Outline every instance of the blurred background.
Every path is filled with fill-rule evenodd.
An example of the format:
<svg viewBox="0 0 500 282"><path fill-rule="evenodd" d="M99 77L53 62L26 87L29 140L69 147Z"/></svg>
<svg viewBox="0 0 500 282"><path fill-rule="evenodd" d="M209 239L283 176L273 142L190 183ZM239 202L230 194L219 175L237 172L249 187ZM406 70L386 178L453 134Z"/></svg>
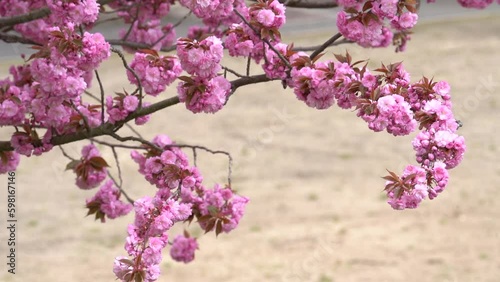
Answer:
<svg viewBox="0 0 500 282"><path fill-rule="evenodd" d="M342 45L329 49L325 59L333 58L332 53L344 53L347 48L355 60L370 59L369 68L402 61L415 82L424 75L451 83L455 116L465 124L458 132L465 136L468 149L462 164L450 172L451 180L446 190L433 201L425 200L417 210L393 211L387 203L383 190L386 168L400 173L407 164L416 164L411 144L414 135L396 138L386 133L374 133L353 112L334 107L321 111L309 108L278 82L247 86L239 89L223 110L214 115L192 114L180 104L153 115L150 123L137 129L149 140L160 132L180 143L188 143L231 152L235 161L233 169L233 188L251 199L239 228L228 234L203 236L195 224L186 227L193 235L201 235L195 261L187 265L173 262L165 251L160 281L310 281L314 282L403 281L500 282L500 197L497 193L500 182L500 125L498 119L500 80L500 6L496 5L484 11L463 9L454 1L441 1L433 5L423 4L419 22L405 53L394 53L393 49L363 49L353 45ZM91 197L97 190L83 191L74 186L74 173L64 170L67 162L56 148L42 157L22 158L16 177L18 211L17 248L18 263L16 276L7 273L5 263L1 263L0 281L115 281L112 266L114 257L127 254L123 248L127 224L133 221L133 214L101 224L86 216L85 199ZM335 19L337 10L307 10L289 9L283 41L298 46L319 45L336 32ZM138 172L127 150L118 152L125 182L124 187L134 199L154 193L156 188L149 185ZM99 69L107 93L133 88L128 84L121 63L115 55ZM227 164L224 157L199 153L198 160L207 187L224 180ZM10 64L20 64L19 54L27 51L18 46L2 44L0 48L1 63L0 77L7 77ZM243 73L245 62L226 57L223 64ZM70 155L78 157L85 141L65 146ZM0 254L6 254L6 229L0 228ZM109 38L117 38L117 26L100 27ZM6 189L0 189L0 207L6 207ZM103 150L103 156L114 166L111 150ZM156 99L177 95L172 87ZM173 17L181 18L186 10L172 10ZM0 133L3 141L11 136L3 129ZM252 74L261 73L260 67L252 66ZM6 212L5 208L0 214L3 223ZM183 37L185 30L180 29L176 34Z"/></svg>

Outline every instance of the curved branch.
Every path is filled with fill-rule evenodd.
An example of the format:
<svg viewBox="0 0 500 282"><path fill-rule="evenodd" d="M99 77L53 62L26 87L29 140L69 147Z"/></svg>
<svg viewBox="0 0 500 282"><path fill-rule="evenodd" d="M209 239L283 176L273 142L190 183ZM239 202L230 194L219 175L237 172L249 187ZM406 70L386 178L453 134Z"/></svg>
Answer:
<svg viewBox="0 0 500 282"><path fill-rule="evenodd" d="M310 1L306 0L305 1L301 0L280 0L278 1L287 7L294 8L320 9L325 8L334 8L338 7L337 1L331 0L314 0ZM255 0L253 0L253 2L258 2Z"/></svg>
<svg viewBox="0 0 500 282"><path fill-rule="evenodd" d="M90 129L89 131L85 130L70 134L52 137L51 144L55 146L57 145L61 145L78 141L93 137L108 135L114 133L114 129L121 127L125 123L135 118L147 115L162 109L179 103L178 97L173 97L151 105L151 106L142 108L128 116L126 119L116 124L106 123L98 127ZM13 151L14 149L9 141L0 141L0 151Z"/></svg>
<svg viewBox="0 0 500 282"><path fill-rule="evenodd" d="M253 84L275 80L279 80L277 79L272 79L268 78L265 74L260 74L262 75L257 75L245 77L240 78L233 81L231 81L232 88L232 92L233 92L238 88L245 85Z"/></svg>
<svg viewBox="0 0 500 282"><path fill-rule="evenodd" d="M341 33L337 33L325 42L317 49L310 55L311 60L312 60L327 48L334 43L335 43L335 41L342 37L342 35Z"/></svg>
<svg viewBox="0 0 500 282"><path fill-rule="evenodd" d="M34 10L28 13L15 16L8 17L4 17L0 18L0 28L28 22L43 18L51 14L51 12L49 8L39 8L41 9Z"/></svg>
<svg viewBox="0 0 500 282"><path fill-rule="evenodd" d="M5 33L0 32L0 40L1 40L7 43L19 43L26 44L37 45L42 46L42 45L31 40L17 35Z"/></svg>
<svg viewBox="0 0 500 282"><path fill-rule="evenodd" d="M325 1L317 0L319 1L309 1L293 0L290 0L286 1L279 1L282 2L286 7L297 8L302 8L317 9L330 8L334 8L338 7L338 5L336 1L329 0Z"/></svg>
<svg viewBox="0 0 500 282"><path fill-rule="evenodd" d="M317 45L315 46L297 47L293 48L293 51L305 51L303 52L311 51L315 51L324 45ZM330 47L337 46L342 44L346 44L353 43L355 42L348 40L344 39L333 43L326 47Z"/></svg>
<svg viewBox="0 0 500 282"><path fill-rule="evenodd" d="M84 130L75 133L52 137L51 142L50 143L55 146L74 142L94 137L115 134L114 130L121 127L126 123L136 118L141 117L180 103L178 95L153 104L147 107L144 107L130 114L128 117L121 121L114 124L106 123L98 127L92 128L88 131ZM231 81L232 89L232 94L238 88L245 85L253 84L275 80L278 79L270 79L265 74L241 78ZM5 151L13 151L14 149L9 141L0 141L0 152Z"/></svg>

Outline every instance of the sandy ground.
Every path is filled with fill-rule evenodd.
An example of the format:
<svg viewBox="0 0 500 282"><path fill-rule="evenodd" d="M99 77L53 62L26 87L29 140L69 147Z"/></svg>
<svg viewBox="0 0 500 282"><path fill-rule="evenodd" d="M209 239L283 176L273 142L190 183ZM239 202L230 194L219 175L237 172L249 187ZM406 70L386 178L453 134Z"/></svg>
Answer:
<svg viewBox="0 0 500 282"><path fill-rule="evenodd" d="M224 109L216 115L193 115L180 105L166 109L140 131L149 138L158 133L165 133L175 140L231 151L235 159L233 186L242 194L252 198L240 227L231 234L201 236L196 260L188 265L172 262L166 253L159 281L309 281L318 282L343 281L495 282L500 280L500 197L496 195L500 179L500 125L497 121L500 99L496 95L500 87L499 18L477 18L418 26L406 53L396 55L390 50L368 50L348 46L355 59L371 58L371 67L403 60L414 81L425 75L450 82L456 114L465 123L460 133L466 136L468 150L462 164L451 172L451 182L446 191L433 201L425 201L418 210L394 211L385 202L382 178L386 168L400 172L407 163L415 163L410 141L414 137L396 138L386 133L374 133L352 112L334 108L324 111L313 110L297 100L291 90L283 90L279 82L241 88ZM80 191L74 184L74 174L63 171L67 162L57 149L40 158L23 159L17 172L18 206L18 263L16 276L6 274L5 209L1 208L0 247L0 281L113 281L112 264L115 256L125 254L123 247L126 225L134 219L132 215L102 224L85 217L84 200L96 191ZM141 178L125 150L120 155L127 190L135 198L154 193L154 189ZM208 186L220 179L227 166L223 157L200 153L199 161ZM114 60L102 67L107 91L118 91L127 86L121 79L124 71ZM310 34L302 38L291 38L298 46L318 43L329 34ZM75 157L85 142L69 145L67 151ZM6 189L1 189L0 206L5 207ZM344 52L346 45L333 49L336 53ZM192 225L189 230L199 235L196 226ZM110 151L103 153L112 162ZM244 69L232 61L227 64ZM2 76L7 67L1 67Z"/></svg>

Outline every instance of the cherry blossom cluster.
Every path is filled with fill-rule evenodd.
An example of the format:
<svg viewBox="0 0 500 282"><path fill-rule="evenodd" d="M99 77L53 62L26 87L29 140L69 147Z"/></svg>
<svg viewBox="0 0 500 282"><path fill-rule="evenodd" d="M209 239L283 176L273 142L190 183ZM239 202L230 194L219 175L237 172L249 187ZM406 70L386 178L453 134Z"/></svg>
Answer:
<svg viewBox="0 0 500 282"><path fill-rule="evenodd" d="M418 19L416 2L411 2L396 0L370 0L366 1L346 0L339 0L338 4L346 9L338 13L337 18L337 26L341 34L347 39L355 42L364 47L387 47L392 43L397 46L396 51L404 51L406 47L406 43L409 38L410 30L416 23Z"/></svg>
<svg viewBox="0 0 500 282"><path fill-rule="evenodd" d="M316 62L317 57L313 61L306 54L297 54L292 61L291 79L288 81L288 85L293 88L295 94L298 99L305 102L308 106L320 109L326 109L333 105L337 99L339 107L346 109L352 108L355 104L357 97L350 89L350 84L354 81L359 81L359 76L349 64L345 62L336 62L332 61L320 62Z"/></svg>
<svg viewBox="0 0 500 282"><path fill-rule="evenodd" d="M199 0L195 1L187 0L180 0L179 3L192 11L195 16L203 20L203 24L214 31L222 26L228 26L234 23L238 23L241 21L234 11L235 10L242 14L248 14L248 8L246 5L244 0Z"/></svg>
<svg viewBox="0 0 500 282"><path fill-rule="evenodd" d="M249 8L248 13L241 13L247 23L241 23L237 22L232 24L225 32L227 36L225 40L225 46L228 50L231 56L238 56L251 57L258 64L268 53L274 53L269 51L263 39L267 40L270 44L275 45L281 43L281 36L279 29L285 22L285 6L278 1L273 0L265 1L259 0ZM279 49L281 46L272 46Z"/></svg>
<svg viewBox="0 0 500 282"><path fill-rule="evenodd" d="M16 131L12 136L10 141L12 146L17 153L30 157L32 154L38 156L45 152L51 151L53 145L49 143L52 136L52 129L47 129L42 139L40 139L36 129L28 125L23 125L23 131Z"/></svg>
<svg viewBox="0 0 500 282"><path fill-rule="evenodd" d="M89 210L88 215L95 214L95 218L101 220L101 222L105 222L105 218L114 219L118 217L123 216L129 213L132 209L132 205L127 203L122 202L119 198L120 198L121 194L120 190L115 186L112 180L108 180L98 191L92 198L86 200L86 206Z"/></svg>
<svg viewBox="0 0 500 282"><path fill-rule="evenodd" d="M119 35L122 39L131 42L139 43L148 45L151 49L156 50L160 50L161 48L171 46L175 41L176 37L176 33L174 28L172 24L167 24L162 27L160 20L151 20L144 22L140 21L136 21L132 23L130 29L124 29L120 30ZM124 50L132 53L135 52L135 49L124 46Z"/></svg>
<svg viewBox="0 0 500 282"><path fill-rule="evenodd" d="M166 189L160 189L153 198L147 196L135 201L134 205L135 215L135 219L134 223L128 226L128 235L126 240L125 249L131 258L120 256L116 258L113 270L117 278L123 281L140 281L149 282L157 280L160 274L160 269L159 265L162 260L162 251L168 244L168 236L167 231L177 222L181 222L187 219L191 212L191 208L189 204L180 203L165 196Z"/></svg>
<svg viewBox="0 0 500 282"><path fill-rule="evenodd" d="M209 20L223 19L229 16L233 11L234 0L199 0L195 1L187 0L179 0L180 4L188 8L198 17L202 19L211 19Z"/></svg>
<svg viewBox="0 0 500 282"><path fill-rule="evenodd" d="M202 112L207 113L214 113L222 109L231 91L231 84L227 79L222 76L217 76L211 79L204 79L197 77L192 78L190 77L180 77L181 81L177 88L180 101L186 103L186 108L194 113L198 113Z"/></svg>
<svg viewBox="0 0 500 282"><path fill-rule="evenodd" d="M141 52L136 52L134 58L130 65L130 66L138 77L145 93L150 95L155 96L164 91L168 85L169 85L182 73L182 68L177 57L173 56L161 56L155 52L149 51L149 53ZM130 82L136 85L138 85L137 79L133 73L127 70L127 76Z"/></svg>
<svg viewBox="0 0 500 282"><path fill-rule="evenodd" d="M177 235L174 240L171 247L170 252L171 257L176 261L181 262L188 263L194 260L195 256L195 252L198 248L198 244L196 238L191 237L184 235Z"/></svg>
<svg viewBox="0 0 500 282"><path fill-rule="evenodd" d="M0 79L0 126L11 125L21 125L24 121L27 110L26 108L27 104L25 101L30 101L29 87L18 87L8 79L1 81ZM14 72L14 68L11 68L11 72Z"/></svg>
<svg viewBox="0 0 500 282"><path fill-rule="evenodd" d="M172 23L162 25L161 20L169 13L171 4L174 2L170 0L148 0L144 1L136 0L130 0L124 1L118 0L110 3L110 7L116 10L119 17L123 18L124 22L131 27L119 30L119 35L121 39L131 42L148 45L150 49L159 50L162 48L170 46L175 42L176 34ZM124 50L131 52L135 52L134 48L124 46Z"/></svg>
<svg viewBox="0 0 500 282"><path fill-rule="evenodd" d="M421 81L410 86L407 98L415 111L415 117L419 123L422 130L414 139L412 143L413 147L416 152L416 159L425 173L425 185L427 194L418 194L421 196L425 195L434 200L438 193L442 192L448 182L448 170L454 168L461 162L466 149L464 137L456 133L459 127L451 111L451 105L449 92L450 88L446 82L435 82L424 77ZM420 201L399 202L394 196L407 195L414 195L413 189L417 189L416 186L409 186L405 184L404 175L400 178L396 178L392 173L387 179L386 188L390 199L389 203L395 208L399 209L408 208L415 208ZM399 203L393 206L394 201Z"/></svg>
<svg viewBox="0 0 500 282"><path fill-rule="evenodd" d="M385 129L390 133L396 136L401 135L406 135L415 130L417 123L414 117L414 113L410 110L410 106L401 95L395 95L390 95L384 96L378 99L376 104L377 110L377 115L372 112L369 114L365 112L362 117L365 121L369 122L369 128L377 132L381 131Z"/></svg>
<svg viewBox="0 0 500 282"><path fill-rule="evenodd" d="M458 123L453 116L449 84L443 81L437 82L424 78L415 83L411 83L409 74L404 69L401 63L381 67L375 70L378 74L372 74L365 66L357 67L362 61L352 63L352 58L347 52L346 56L336 55L337 61L317 62L317 58L312 60L306 54L296 53L289 56L292 64L291 78L286 80L288 86L292 87L298 99L305 102L308 106L320 109L330 108L337 100L338 106L345 109L356 108L358 116L367 122L370 129L377 132L385 130L395 136L408 135L418 127L422 130L412 142L420 168L408 166L401 178L392 173L387 178L386 188L391 206L398 209L415 208L426 197L433 199L446 187L448 176L447 169L455 168L461 161L466 149L463 136L457 135ZM424 176L415 178L417 172Z"/></svg>
<svg viewBox="0 0 500 282"><path fill-rule="evenodd" d="M248 198L236 195L234 193L229 187L223 187L218 184L216 184L213 189L207 189L203 188L196 191L197 195L191 201L195 203L193 207L195 213L198 217L198 221L202 229L208 232L215 228L216 235L222 232L228 233L236 228L244 213L244 209L249 200ZM186 200L185 194L183 199Z"/></svg>
<svg viewBox="0 0 500 282"><path fill-rule="evenodd" d="M384 178L388 180L386 184L386 189L388 197L388 202L392 208L399 210L417 208L421 201L427 198L434 199L438 194L442 192L448 183L449 175L444 163L439 161L436 161L431 169L409 165L406 167L401 177L398 176L391 172L390 175Z"/></svg>
<svg viewBox="0 0 500 282"><path fill-rule="evenodd" d="M14 16L27 13L34 10L46 7L50 9L51 13L48 17L20 24L14 26L14 29L25 37L42 44L47 42L49 33L53 27L70 25L74 26L83 25L90 25L96 21L98 17L100 6L96 0L65 1L63 0L4 0L0 2L0 16Z"/></svg>
<svg viewBox="0 0 500 282"><path fill-rule="evenodd" d="M116 97L106 96L106 110L109 116L108 121L113 124L117 122L125 119L129 114L133 112L138 108L139 102L139 98L135 95L128 95L128 93L117 93Z"/></svg>
<svg viewBox="0 0 500 282"><path fill-rule="evenodd" d="M338 5L344 7L344 11L339 12L337 16L337 27L344 37L359 44L364 47L386 47L393 43L396 47L396 51L405 51L407 42L410 38L411 30L418 21L417 9L418 1L398 0L337 0ZM457 0L463 7L470 8L483 9L493 3L493 0ZM434 3L436 0L427 0L428 3Z"/></svg>
<svg viewBox="0 0 500 282"><path fill-rule="evenodd" d="M92 77L92 71L97 68L102 61L110 56L110 47L101 34L93 34L86 32L82 36L73 31L70 24L68 29L53 28L50 32L49 39L45 45L39 48L38 52L31 56L31 64L11 68L10 72L13 77L12 81L8 79L1 82L0 99L0 105L5 111L0 114L0 125L24 125L31 127L35 126L55 129L55 133L62 134L75 131L83 126L83 113L79 111L85 112L88 126L94 127L100 124L98 109L81 101L81 96L85 89L89 87ZM29 139L36 142L38 138L26 130L18 133L13 138L17 144L22 144ZM45 152L50 149L47 144L50 139L50 131L46 130ZM25 147L23 154L30 155L31 149ZM25 119L29 113L31 119Z"/></svg>
<svg viewBox="0 0 500 282"><path fill-rule="evenodd" d="M152 140L152 144L156 145L159 148L168 148L161 151L151 147L148 154L144 155L136 151L132 151L131 154L132 159L139 165L139 172L144 175L145 179L151 184L160 189L164 188L169 189L179 188L179 186L188 189L200 184L202 180L201 176L195 167L190 167L187 156L178 147L167 147L175 144L165 135L158 135Z"/></svg>
<svg viewBox="0 0 500 282"><path fill-rule="evenodd" d="M483 9L493 3L493 0L458 0L458 1L463 7L470 8ZM500 2L496 1L499 3L500 5Z"/></svg>
<svg viewBox="0 0 500 282"><path fill-rule="evenodd" d="M266 46L265 49L265 60L262 67L267 77L273 79L280 79L284 80L288 78L288 74L289 68L287 63L295 58L296 52L292 51L293 45L287 45L283 43L278 43L273 46L274 50L273 50Z"/></svg>
<svg viewBox="0 0 500 282"><path fill-rule="evenodd" d="M285 10L285 6L278 1L274 0L259 0L256 4L252 5L249 9L250 24L255 28L257 28L261 34L261 35L265 36L267 34L273 36L273 34L279 35L278 29L282 27L286 23Z"/></svg>
<svg viewBox="0 0 500 282"><path fill-rule="evenodd" d="M98 4L96 0L81 0L77 1L55 0L46 0L47 4L51 11L52 12L51 17L56 20L53 24L64 25L70 23L75 25L86 24L90 24L96 21L98 17L100 4Z"/></svg>
<svg viewBox="0 0 500 282"><path fill-rule="evenodd" d="M177 45L177 53L179 57L182 68L191 75L195 75L201 78L214 78L221 69L220 62L223 56L223 50L222 41L218 38L214 36L210 36L200 41L183 38L179 39Z"/></svg>
<svg viewBox="0 0 500 282"><path fill-rule="evenodd" d="M82 156L80 160L73 161L68 164L67 169L72 169L75 173L77 177L76 180L76 184L79 188L84 189L91 189L97 187L107 176L107 169L108 165L105 160L101 157L100 152L96 146L92 144L90 144L83 147L81 152Z"/></svg>
<svg viewBox="0 0 500 282"><path fill-rule="evenodd" d="M223 49L222 42L217 36L210 36L200 41L184 38L178 39L177 50L182 68L193 76L190 77L182 76L177 88L180 101L186 103L186 108L195 113L205 112L206 113L214 113L220 110L225 103L230 93L231 85L229 81L218 73L221 69L220 62L223 55Z"/></svg>
<svg viewBox="0 0 500 282"><path fill-rule="evenodd" d="M229 55L235 57L239 56L246 57L250 56L254 54L255 42L258 42L258 38L251 30L247 25L243 24L232 24L226 32L227 36L224 43L226 49L228 49ZM261 52L262 55L262 49Z"/></svg>
<svg viewBox="0 0 500 282"><path fill-rule="evenodd" d="M108 4L111 8L117 11L118 16L124 19L125 22L129 24L136 20L140 21L159 20L168 15L171 5L174 2L171 0L128 0L124 1L120 0L113 1Z"/></svg>
<svg viewBox="0 0 500 282"><path fill-rule="evenodd" d="M206 189L202 184L202 178L197 168L189 166L187 157L166 135L158 135L152 140L151 145L146 145L144 155L137 151L132 151L131 156L139 165L139 172L144 175L149 182L159 188L153 198L147 196L135 201L134 205L135 213L135 222L128 227L128 236L124 247L130 258L121 256L115 259L114 272L119 280L126 281L155 281L160 273L159 265L162 259L162 250L170 244L168 232L174 224L192 220L196 217L201 228L208 232L214 230L217 235L223 232L229 232L235 228L243 215L245 206L248 201L246 197L236 195L229 187L223 188L218 184L212 189ZM174 260L187 263L193 260L198 244L195 238L191 238L185 230L184 235L178 235L171 244L170 255Z"/></svg>
<svg viewBox="0 0 500 282"><path fill-rule="evenodd" d="M492 4L494 0L458 0L458 3L464 7L466 8L470 8L483 9L487 7L491 4ZM427 0L428 3L433 3L437 0ZM500 4L500 1L497 0L497 3Z"/></svg>

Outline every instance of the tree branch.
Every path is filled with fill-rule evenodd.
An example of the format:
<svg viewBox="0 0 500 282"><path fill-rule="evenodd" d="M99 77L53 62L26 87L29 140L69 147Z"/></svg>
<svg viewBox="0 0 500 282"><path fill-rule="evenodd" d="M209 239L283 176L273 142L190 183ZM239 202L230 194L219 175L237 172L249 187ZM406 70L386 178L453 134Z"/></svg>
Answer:
<svg viewBox="0 0 500 282"><path fill-rule="evenodd" d="M4 17L0 18L0 28L28 22L43 18L51 14L51 12L49 8L39 8L41 9L34 10L28 13L15 16L8 17Z"/></svg>
<svg viewBox="0 0 500 282"><path fill-rule="evenodd" d="M321 45L311 46L301 47L297 47L293 48L293 51L305 51L303 52L311 51L315 51L323 46L323 44ZM346 44L353 43L355 42L345 39L338 41L333 43L326 47L328 47L337 46L342 44Z"/></svg>
<svg viewBox="0 0 500 282"><path fill-rule="evenodd" d="M111 136L115 135L115 129L119 128L128 122L138 117L141 117L150 114L179 103L179 97L175 96L153 104L147 107L144 107L132 113L123 120L114 124L106 123L98 127L92 128L88 132L86 129L75 133L57 136L52 137L50 143L55 146L74 142L94 137L107 135ZM250 76L241 78L231 81L232 89L232 94L238 88L245 85L253 84L271 81L276 79L271 79L262 74L260 75ZM0 152L5 151L13 151L14 149L9 141L0 141Z"/></svg>
<svg viewBox="0 0 500 282"><path fill-rule="evenodd" d="M339 33L337 33L325 42L317 49L310 55L311 60L312 60L327 48L331 45L337 40L343 36Z"/></svg>
<svg viewBox="0 0 500 282"><path fill-rule="evenodd" d="M42 45L31 40L17 35L5 33L0 32L0 40L1 40L7 43L19 43L26 44L37 45L41 46Z"/></svg>
<svg viewBox="0 0 500 282"><path fill-rule="evenodd" d="M292 1L294 0L290 0L286 1L279 1L284 3L286 7L295 8L302 8L315 9L334 8L338 7L338 5L335 1L331 0L323 1L320 0L316 1L304 1L298 0Z"/></svg>
<svg viewBox="0 0 500 282"><path fill-rule="evenodd" d="M331 0L314 0L310 1L306 0L305 1L301 0L279 0L279 2L283 4L287 7L294 8L305 8L314 9L329 8L333 8L338 7L337 1ZM253 0L253 2L258 2L255 0Z"/></svg>

